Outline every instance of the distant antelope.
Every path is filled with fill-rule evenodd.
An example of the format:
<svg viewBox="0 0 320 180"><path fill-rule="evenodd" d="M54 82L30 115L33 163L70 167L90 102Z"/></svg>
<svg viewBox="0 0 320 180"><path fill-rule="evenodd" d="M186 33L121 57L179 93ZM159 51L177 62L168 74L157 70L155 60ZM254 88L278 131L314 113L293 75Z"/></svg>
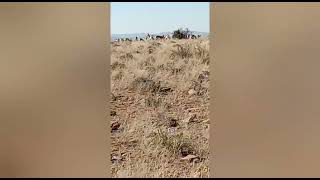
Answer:
<svg viewBox="0 0 320 180"><path fill-rule="evenodd" d="M170 35L167 35L163 38L166 40L167 40L171 39Z"/></svg>
<svg viewBox="0 0 320 180"><path fill-rule="evenodd" d="M144 41L144 39L142 38L140 38L140 41Z"/></svg>
<svg viewBox="0 0 320 180"><path fill-rule="evenodd" d="M160 40L165 38L164 35L160 36L158 36L160 35L156 36L157 41L159 38Z"/></svg>
<svg viewBox="0 0 320 180"><path fill-rule="evenodd" d="M146 39L147 40L153 40L153 36L151 36L148 32Z"/></svg>
<svg viewBox="0 0 320 180"><path fill-rule="evenodd" d="M200 38L201 36L202 35L198 35L197 38Z"/></svg>

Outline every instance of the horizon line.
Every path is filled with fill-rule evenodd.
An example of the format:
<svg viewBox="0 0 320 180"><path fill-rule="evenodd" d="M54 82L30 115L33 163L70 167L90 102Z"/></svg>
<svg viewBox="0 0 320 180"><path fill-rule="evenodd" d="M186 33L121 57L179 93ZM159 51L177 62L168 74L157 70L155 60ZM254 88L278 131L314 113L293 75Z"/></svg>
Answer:
<svg viewBox="0 0 320 180"><path fill-rule="evenodd" d="M121 35L130 34L149 34L147 33L152 34L165 33L169 32L172 33L174 32L168 31L164 31L162 32L140 32L126 33L110 33L113 34ZM201 31L191 30L189 31L194 32L207 33L211 33L209 32Z"/></svg>

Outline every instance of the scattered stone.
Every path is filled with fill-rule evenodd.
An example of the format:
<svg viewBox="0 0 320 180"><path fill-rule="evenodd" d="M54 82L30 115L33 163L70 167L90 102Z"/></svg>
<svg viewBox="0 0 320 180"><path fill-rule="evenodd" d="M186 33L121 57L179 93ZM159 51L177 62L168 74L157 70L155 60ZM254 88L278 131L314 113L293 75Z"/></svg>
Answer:
<svg viewBox="0 0 320 180"><path fill-rule="evenodd" d="M190 154L190 149L188 147L184 146L182 148L181 146L180 152L182 156L186 156Z"/></svg>
<svg viewBox="0 0 320 180"><path fill-rule="evenodd" d="M189 160L194 159L199 157L195 155L190 155L190 154L186 156L180 159L183 160Z"/></svg>
<svg viewBox="0 0 320 180"><path fill-rule="evenodd" d="M193 162L197 163L200 162L200 158L199 157L195 155L190 154L186 156L180 159L182 160L189 161L189 162Z"/></svg>
<svg viewBox="0 0 320 180"><path fill-rule="evenodd" d="M173 128L171 127L167 129L168 133L172 135L174 135L176 132L176 128Z"/></svg>
<svg viewBox="0 0 320 180"><path fill-rule="evenodd" d="M165 93L174 91L169 87L161 87L159 91Z"/></svg>
<svg viewBox="0 0 320 180"><path fill-rule="evenodd" d="M176 119L172 118L170 118L168 124L169 122L169 127L177 127L178 125L178 123Z"/></svg>
<svg viewBox="0 0 320 180"><path fill-rule="evenodd" d="M111 116L115 116L117 114L116 111L111 110L110 114Z"/></svg>
<svg viewBox="0 0 320 180"><path fill-rule="evenodd" d="M189 95L193 95L197 93L196 92L194 89L191 89L188 91Z"/></svg>
<svg viewBox="0 0 320 180"><path fill-rule="evenodd" d="M115 155L114 154L111 158L111 160L114 164L115 161L122 161L123 159L123 157Z"/></svg>
<svg viewBox="0 0 320 180"><path fill-rule="evenodd" d="M120 125L120 123L119 122L115 122L111 124L111 130L114 131L119 129Z"/></svg>

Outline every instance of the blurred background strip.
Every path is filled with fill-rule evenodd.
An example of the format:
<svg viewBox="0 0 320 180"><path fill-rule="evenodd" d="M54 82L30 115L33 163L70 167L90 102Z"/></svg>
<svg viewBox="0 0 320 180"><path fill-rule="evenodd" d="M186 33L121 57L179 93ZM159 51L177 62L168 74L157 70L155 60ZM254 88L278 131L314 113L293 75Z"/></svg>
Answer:
<svg viewBox="0 0 320 180"><path fill-rule="evenodd" d="M215 109L214 116L216 126L211 129L212 133L210 137L213 145L214 158L213 177L319 177L320 147L319 135L320 119L320 85L319 81L320 53L319 49L320 39L320 24L316 20L320 18L320 3L212 3L211 23L213 23L213 51L216 67L210 67L216 69L217 90L216 88L217 97L211 100L211 108Z"/></svg>
<svg viewBox="0 0 320 180"><path fill-rule="evenodd" d="M0 177L110 177L110 168L107 161L109 153L108 145L109 131L106 102L108 102L109 86L108 70L109 58L109 49L107 45L110 40L109 15L109 3L21 3L0 3L0 10L0 115Z"/></svg>

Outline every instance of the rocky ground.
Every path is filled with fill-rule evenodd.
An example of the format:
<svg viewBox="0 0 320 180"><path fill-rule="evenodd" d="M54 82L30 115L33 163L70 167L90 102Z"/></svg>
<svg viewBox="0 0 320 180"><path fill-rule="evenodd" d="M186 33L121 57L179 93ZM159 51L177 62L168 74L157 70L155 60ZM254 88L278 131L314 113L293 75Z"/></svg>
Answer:
<svg viewBox="0 0 320 180"><path fill-rule="evenodd" d="M111 117L112 115L111 130L112 149L111 151L112 177L209 177L209 121L208 117L209 95L209 39L196 39L194 40L175 40L138 42L112 42L112 56L111 60L112 78Z"/></svg>

